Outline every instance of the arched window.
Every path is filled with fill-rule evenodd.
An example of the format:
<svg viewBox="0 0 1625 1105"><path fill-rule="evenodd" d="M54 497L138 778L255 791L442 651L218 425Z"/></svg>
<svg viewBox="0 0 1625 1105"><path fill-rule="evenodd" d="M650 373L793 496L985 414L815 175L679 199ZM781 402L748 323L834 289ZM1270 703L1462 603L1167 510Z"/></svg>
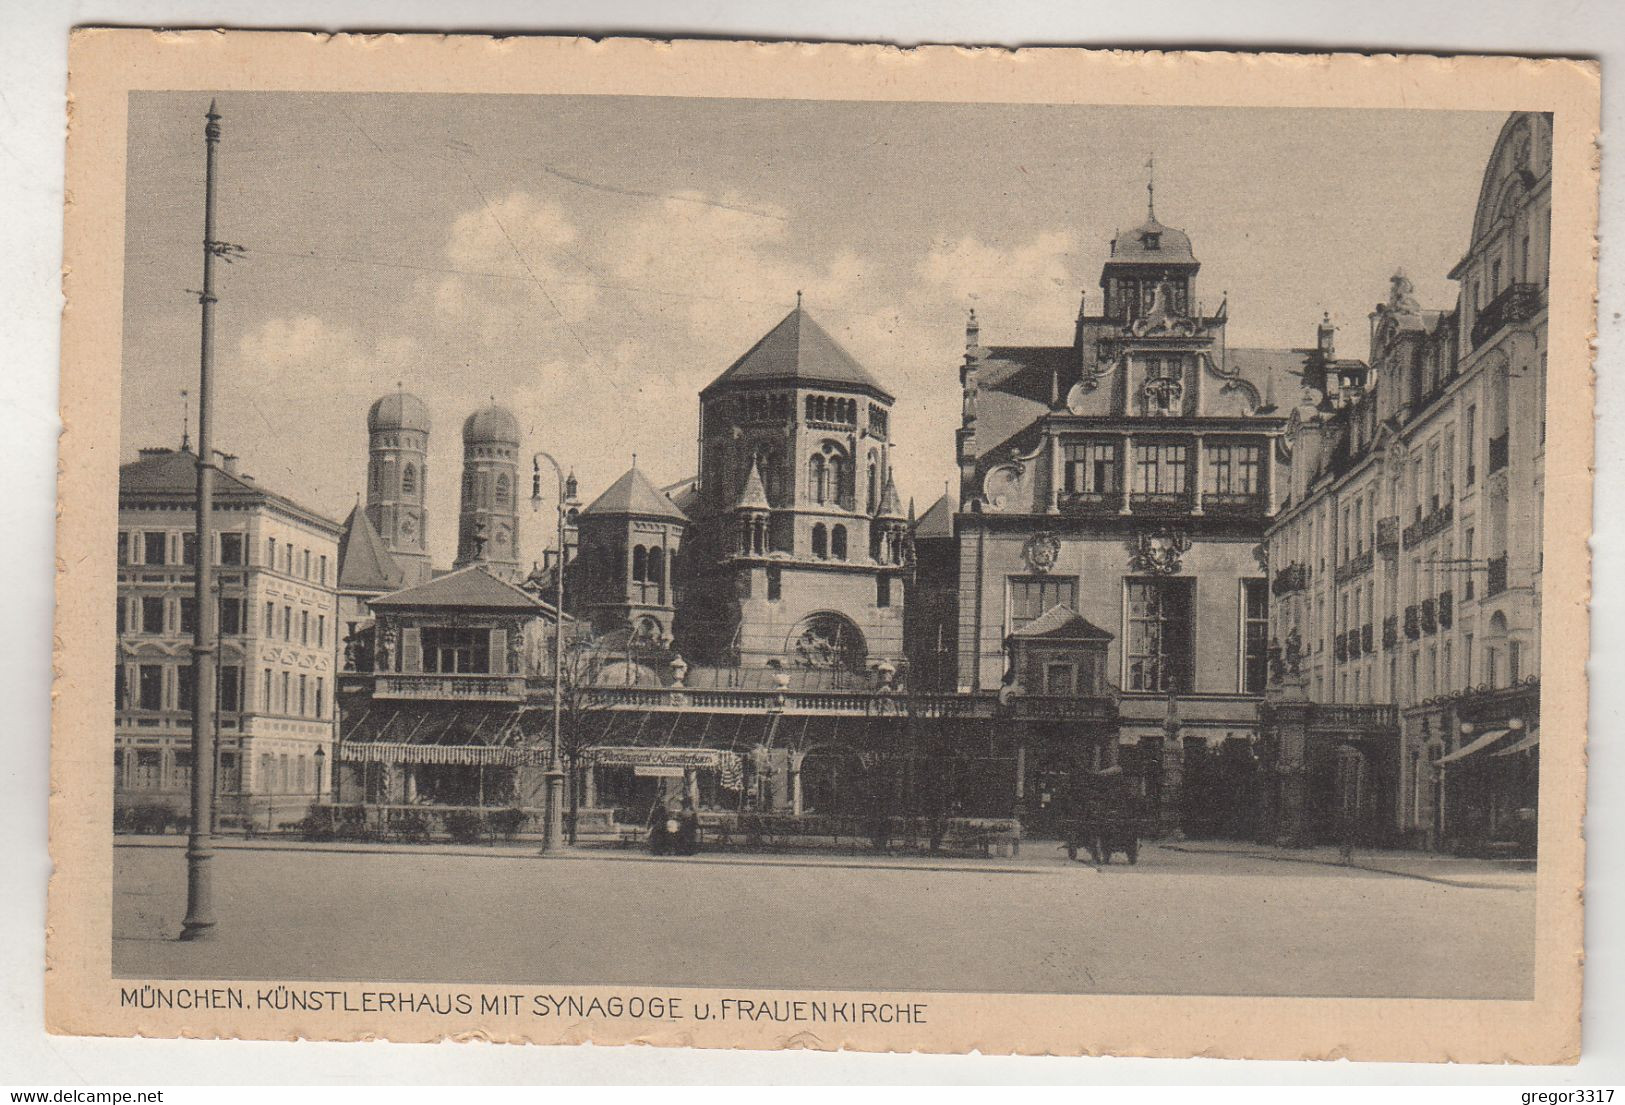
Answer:
<svg viewBox="0 0 1625 1105"><path fill-rule="evenodd" d="M647 555L647 581L653 584L660 584L664 582L664 570L665 564L664 555L661 549L657 547L649 547Z"/></svg>
<svg viewBox="0 0 1625 1105"><path fill-rule="evenodd" d="M847 532L845 526L836 524L832 529L831 536L831 554L834 559L845 560L847 556Z"/></svg>
<svg viewBox="0 0 1625 1105"><path fill-rule="evenodd" d="M680 578L679 573L679 557L678 550L673 549L669 551L668 574L669 581L675 586L678 582Z"/></svg>
<svg viewBox="0 0 1625 1105"><path fill-rule="evenodd" d="M639 583L647 582L647 549L641 545L633 547L632 560L632 581Z"/></svg>
<svg viewBox="0 0 1625 1105"><path fill-rule="evenodd" d="M808 421L816 421L816 405L817 399L813 396L807 396L805 402L805 416Z"/></svg>
<svg viewBox="0 0 1625 1105"><path fill-rule="evenodd" d="M826 462L821 454L816 454L809 459L808 466L808 491L811 498L816 502L821 504L827 501L828 485L828 474Z"/></svg>
<svg viewBox="0 0 1625 1105"><path fill-rule="evenodd" d="M402 471L401 486L402 493L408 495L415 494L417 481L416 470L414 465L407 463Z"/></svg>
<svg viewBox="0 0 1625 1105"><path fill-rule="evenodd" d="M837 454L829 457L828 495L821 501L842 500L847 499L850 480L850 473L844 458Z"/></svg>
<svg viewBox="0 0 1625 1105"><path fill-rule="evenodd" d="M382 465L378 462L374 460L371 470L371 490L376 493L382 489Z"/></svg>
<svg viewBox="0 0 1625 1105"><path fill-rule="evenodd" d="M496 479L495 488L495 504L499 507L504 507L510 504L510 484L507 475L499 474Z"/></svg>
<svg viewBox="0 0 1625 1105"><path fill-rule="evenodd" d="M877 460L875 454L870 452L867 468L867 512L873 514L877 511L879 493Z"/></svg>
<svg viewBox="0 0 1625 1105"><path fill-rule="evenodd" d="M814 524L812 531L812 552L815 557L821 559L827 559L828 555L827 530L824 523Z"/></svg>

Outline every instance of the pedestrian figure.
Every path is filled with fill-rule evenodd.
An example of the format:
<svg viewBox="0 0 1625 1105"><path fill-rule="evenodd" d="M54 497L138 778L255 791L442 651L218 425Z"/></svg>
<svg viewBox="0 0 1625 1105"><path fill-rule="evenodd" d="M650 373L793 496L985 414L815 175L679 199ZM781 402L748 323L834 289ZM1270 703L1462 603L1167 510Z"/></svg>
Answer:
<svg viewBox="0 0 1625 1105"><path fill-rule="evenodd" d="M662 799L657 798L650 815L649 832L649 840L650 850L653 855L661 856L670 854L673 846L675 823Z"/></svg>
<svg viewBox="0 0 1625 1105"><path fill-rule="evenodd" d="M1340 813L1338 824L1339 856L1342 865L1347 866L1351 864L1355 844L1356 832L1356 819L1349 811L1345 810Z"/></svg>
<svg viewBox="0 0 1625 1105"><path fill-rule="evenodd" d="M692 801L686 797L682 801L680 812L676 820L675 850L678 855L693 856L699 849L699 818Z"/></svg>

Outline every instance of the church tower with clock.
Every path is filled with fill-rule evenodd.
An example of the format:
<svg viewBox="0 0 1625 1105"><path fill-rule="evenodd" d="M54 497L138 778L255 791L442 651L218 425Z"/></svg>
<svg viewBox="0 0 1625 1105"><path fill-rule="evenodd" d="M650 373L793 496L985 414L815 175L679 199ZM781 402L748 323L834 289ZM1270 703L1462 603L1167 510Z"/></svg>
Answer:
<svg viewBox="0 0 1625 1105"><path fill-rule="evenodd" d="M398 389L374 402L368 412L369 454L365 516L403 572L406 587L428 581L433 575L427 540L426 486L428 477L426 458L431 423L426 405L414 395Z"/></svg>

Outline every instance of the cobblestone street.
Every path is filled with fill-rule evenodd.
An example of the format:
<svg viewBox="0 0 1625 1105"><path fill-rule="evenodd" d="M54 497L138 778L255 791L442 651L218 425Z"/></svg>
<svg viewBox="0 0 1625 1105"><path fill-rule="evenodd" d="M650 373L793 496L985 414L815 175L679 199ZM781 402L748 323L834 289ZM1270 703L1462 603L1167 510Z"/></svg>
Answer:
<svg viewBox="0 0 1625 1105"><path fill-rule="evenodd" d="M215 860L219 927L210 941L175 942L185 898L183 852L168 843L115 847L114 977L325 979L948 991L1519 998L1530 995L1535 932L1534 873L1468 861L1392 854L1361 856L1347 869L1319 854L1190 845L1148 846L1136 867L1067 864L1052 845L1034 841L1016 861L850 856L707 856L686 860L586 851L545 859L529 849L342 850L301 847L223 847Z"/></svg>

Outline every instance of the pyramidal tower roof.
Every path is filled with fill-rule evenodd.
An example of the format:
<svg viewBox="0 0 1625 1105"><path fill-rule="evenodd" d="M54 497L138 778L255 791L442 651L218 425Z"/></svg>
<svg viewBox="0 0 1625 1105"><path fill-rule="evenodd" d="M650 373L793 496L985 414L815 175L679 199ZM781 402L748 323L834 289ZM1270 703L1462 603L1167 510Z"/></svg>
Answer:
<svg viewBox="0 0 1625 1105"><path fill-rule="evenodd" d="M686 522L689 518L634 465L582 511L583 516L596 516L623 515L655 518Z"/></svg>
<svg viewBox="0 0 1625 1105"><path fill-rule="evenodd" d="M888 470L887 477L876 516L877 518L898 519L904 519L900 498L891 474Z"/></svg>
<svg viewBox="0 0 1625 1105"><path fill-rule="evenodd" d="M760 474L756 460L753 458L751 467L735 506L735 510L749 510L766 511L772 508L766 494L764 482Z"/></svg>
<svg viewBox="0 0 1625 1105"><path fill-rule="evenodd" d="M404 584L404 572L386 546L361 505L357 503L345 521L338 548L338 584L341 590L392 592Z"/></svg>
<svg viewBox="0 0 1625 1105"><path fill-rule="evenodd" d="M804 310L799 301L796 307L702 392L702 396L729 385L763 383L823 385L866 392L890 403L894 397Z"/></svg>

